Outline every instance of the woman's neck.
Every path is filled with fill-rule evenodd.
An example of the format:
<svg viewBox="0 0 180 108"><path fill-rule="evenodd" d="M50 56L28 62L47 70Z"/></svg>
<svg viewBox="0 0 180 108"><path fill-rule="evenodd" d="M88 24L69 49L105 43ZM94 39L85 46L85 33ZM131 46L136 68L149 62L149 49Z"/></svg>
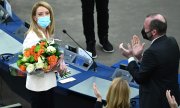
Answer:
<svg viewBox="0 0 180 108"><path fill-rule="evenodd" d="M47 39L48 37L49 39L49 35L48 32L46 28L45 29L43 28L39 28L43 33Z"/></svg>

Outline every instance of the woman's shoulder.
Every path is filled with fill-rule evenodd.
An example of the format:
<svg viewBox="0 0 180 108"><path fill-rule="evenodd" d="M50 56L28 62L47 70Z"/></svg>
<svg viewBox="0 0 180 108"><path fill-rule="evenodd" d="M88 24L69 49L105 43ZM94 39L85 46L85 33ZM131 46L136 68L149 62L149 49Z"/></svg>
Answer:
<svg viewBox="0 0 180 108"><path fill-rule="evenodd" d="M33 40L39 40L39 38L35 32L33 31L28 31L27 35L26 36L24 41L31 39L30 40L32 39Z"/></svg>
<svg viewBox="0 0 180 108"><path fill-rule="evenodd" d="M23 42L23 46L26 47L28 47L36 44L40 39L39 38L34 31L29 31L26 36Z"/></svg>
<svg viewBox="0 0 180 108"><path fill-rule="evenodd" d="M31 31L28 31L26 37L33 36L37 36L35 32L33 30L29 30Z"/></svg>

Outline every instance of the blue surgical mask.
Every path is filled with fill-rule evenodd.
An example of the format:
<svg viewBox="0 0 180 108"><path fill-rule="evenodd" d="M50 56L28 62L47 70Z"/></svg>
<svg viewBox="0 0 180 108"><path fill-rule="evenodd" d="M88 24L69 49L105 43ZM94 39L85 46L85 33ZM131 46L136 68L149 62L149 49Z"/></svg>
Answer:
<svg viewBox="0 0 180 108"><path fill-rule="evenodd" d="M39 26L45 29L48 25L49 27L50 22L51 24L50 16L45 16L43 17L38 17L38 21L37 22Z"/></svg>

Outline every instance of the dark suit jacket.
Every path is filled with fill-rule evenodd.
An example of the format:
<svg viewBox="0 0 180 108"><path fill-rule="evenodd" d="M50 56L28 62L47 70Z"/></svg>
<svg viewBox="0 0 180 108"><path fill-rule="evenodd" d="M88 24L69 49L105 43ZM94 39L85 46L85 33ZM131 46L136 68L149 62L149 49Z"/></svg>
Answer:
<svg viewBox="0 0 180 108"><path fill-rule="evenodd" d="M102 102L96 101L94 108L103 108Z"/></svg>
<svg viewBox="0 0 180 108"><path fill-rule="evenodd" d="M171 92L175 97L178 102L180 99L178 95L179 95L178 79L178 69L179 65L180 53L178 45L176 41L173 37L162 36L153 42L151 46L144 52L141 64L139 67L135 61L131 61L128 65L128 69L131 74L136 82L139 84L140 108L169 108L169 105L166 98L166 90L171 90Z"/></svg>

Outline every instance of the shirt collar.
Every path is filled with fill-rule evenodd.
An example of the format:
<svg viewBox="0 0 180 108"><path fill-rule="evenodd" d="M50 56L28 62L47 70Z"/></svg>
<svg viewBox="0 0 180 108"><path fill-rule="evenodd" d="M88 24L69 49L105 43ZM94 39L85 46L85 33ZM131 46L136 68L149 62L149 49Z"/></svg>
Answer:
<svg viewBox="0 0 180 108"><path fill-rule="evenodd" d="M154 42L154 41L163 36L164 36L166 35L162 35L152 40L151 44L155 43Z"/></svg>

